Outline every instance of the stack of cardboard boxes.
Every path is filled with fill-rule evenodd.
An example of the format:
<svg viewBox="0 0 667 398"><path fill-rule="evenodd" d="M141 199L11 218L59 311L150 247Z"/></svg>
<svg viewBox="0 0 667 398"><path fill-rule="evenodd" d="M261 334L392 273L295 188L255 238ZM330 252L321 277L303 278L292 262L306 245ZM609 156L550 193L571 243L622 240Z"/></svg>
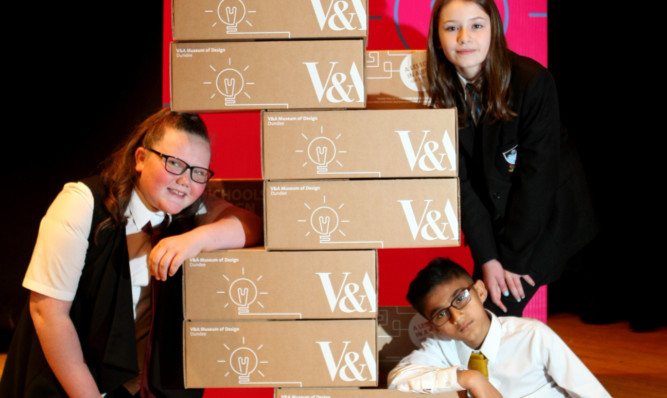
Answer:
<svg viewBox="0 0 667 398"><path fill-rule="evenodd" d="M353 251L267 251L263 249L247 249L203 253L185 263L184 303L185 307L185 374L187 387L270 387L377 386L376 327L377 307L376 254L373 250Z"/></svg>
<svg viewBox="0 0 667 398"><path fill-rule="evenodd" d="M276 396L322 396L324 390L307 390L303 388L377 387L378 383L378 347L377 248L455 246L460 244L457 166L457 123L455 110L403 109L366 109L366 40L369 8L366 0L217 0L203 1L173 0L173 42L171 46L171 107L177 111L204 112L262 109L265 248L207 252L186 261L184 284L185 383L187 387L260 387L299 388L304 390L276 390ZM333 390L324 396L353 396L379 393L374 388L358 390Z"/></svg>
<svg viewBox="0 0 667 398"><path fill-rule="evenodd" d="M181 111L223 111L247 109L340 108L365 108L364 77L365 39L367 35L368 16L366 0L339 0L330 2L319 0L211 0L205 1L173 0L173 34L175 41L171 48L171 108Z"/></svg>

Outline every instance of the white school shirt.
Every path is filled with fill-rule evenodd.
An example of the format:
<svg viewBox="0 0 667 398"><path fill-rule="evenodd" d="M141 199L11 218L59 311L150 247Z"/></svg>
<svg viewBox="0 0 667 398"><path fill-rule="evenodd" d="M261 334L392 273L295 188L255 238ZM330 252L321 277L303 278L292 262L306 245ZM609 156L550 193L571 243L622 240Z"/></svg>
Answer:
<svg viewBox="0 0 667 398"><path fill-rule="evenodd" d="M588 369L555 332L543 323L535 319L514 317L497 317L489 312L491 319L490 329L480 349L475 351L482 352L488 359L489 380L503 396L540 398L547 397L610 397L610 395ZM466 369L469 358L473 350L461 341L451 339L441 334L426 339L420 348L401 360L388 376L389 387L404 391L412 391L428 393L463 390L457 381L457 369Z"/></svg>
<svg viewBox="0 0 667 398"><path fill-rule="evenodd" d="M50 206L40 224L39 232L30 263L23 281L23 286L28 289L59 300L70 301L74 299L83 267L87 250L93 215L94 199L90 188L82 182L66 184ZM153 225L158 225L165 219L165 213L161 211L153 212L147 208L134 189L126 211L127 223L125 229L128 249L138 357L140 373L143 369L145 347L150 327L150 277L146 258L152 246L150 236L142 231L142 227L150 221ZM139 390L141 376L133 381L126 383L126 388L133 393Z"/></svg>

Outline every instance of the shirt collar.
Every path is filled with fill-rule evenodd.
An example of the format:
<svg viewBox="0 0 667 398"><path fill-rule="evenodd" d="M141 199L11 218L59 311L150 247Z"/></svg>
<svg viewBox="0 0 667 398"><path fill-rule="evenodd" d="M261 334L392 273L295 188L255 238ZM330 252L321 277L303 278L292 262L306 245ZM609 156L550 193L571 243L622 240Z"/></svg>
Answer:
<svg viewBox="0 0 667 398"><path fill-rule="evenodd" d="M460 359L466 364L472 352L474 351L483 353L486 358L492 363L496 361L499 349L501 337L501 326L497 316L487 310L487 313L491 319L489 330L479 350L472 349L462 341L458 340L456 342L456 348Z"/></svg>
<svg viewBox="0 0 667 398"><path fill-rule="evenodd" d="M161 224L165 220L165 215L169 216L164 212L159 210L155 213L146 207L146 206L139 196L135 189L133 189L127 211L126 213L131 221L135 224L137 230L141 230L149 221L154 226Z"/></svg>
<svg viewBox="0 0 667 398"><path fill-rule="evenodd" d="M488 358L490 362L494 362L497 357L500 345L501 337L502 332L500 322L496 315L487 310L487 312L491 318L491 322L489 330L485 339L481 347L480 346L480 351Z"/></svg>

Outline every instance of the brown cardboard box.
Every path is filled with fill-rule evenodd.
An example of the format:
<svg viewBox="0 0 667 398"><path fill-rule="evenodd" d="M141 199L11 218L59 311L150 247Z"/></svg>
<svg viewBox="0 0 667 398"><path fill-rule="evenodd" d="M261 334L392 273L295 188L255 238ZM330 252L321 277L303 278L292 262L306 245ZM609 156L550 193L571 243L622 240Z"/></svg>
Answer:
<svg viewBox="0 0 667 398"><path fill-rule="evenodd" d="M306 320L204 322L200 321L184 321L184 332L185 384L187 388L216 387L351 387L377 386L376 320Z"/></svg>
<svg viewBox="0 0 667 398"><path fill-rule="evenodd" d="M267 111L262 114L263 160L264 179L274 180L340 178L453 177L457 176L457 109L446 109L356 110L303 111Z"/></svg>
<svg viewBox="0 0 667 398"><path fill-rule="evenodd" d="M380 380L386 380L386 376L396 365L401 359L409 354L414 350L420 347L422 341L426 338L432 335L432 330L427 321L411 307L405 306L384 306L379 308L378 313L378 338L377 342Z"/></svg>
<svg viewBox="0 0 667 398"><path fill-rule="evenodd" d="M184 317L189 320L273 319L326 319L377 318L377 267L376 250L285 252L259 249L224 250L202 253L184 263Z"/></svg>
<svg viewBox="0 0 667 398"><path fill-rule="evenodd" d="M364 71L364 39L348 40L308 40L274 41L171 43L171 106L173 110L199 112L250 109L331 108L365 108Z"/></svg>
<svg viewBox="0 0 667 398"><path fill-rule="evenodd" d="M337 388L315 389L283 388L275 388L274 398L367 398L409 398L424 397L424 394L379 388ZM428 396L434 398L457 398L460 396L455 392L446 392L430 394Z"/></svg>
<svg viewBox="0 0 667 398"><path fill-rule="evenodd" d="M426 50L369 50L366 54L366 75L367 109L419 108L425 107L420 100L420 92L424 92L426 85Z"/></svg>
<svg viewBox="0 0 667 398"><path fill-rule="evenodd" d="M266 181L265 186L265 244L269 250L312 250L458 246L460 242L458 178L432 178L427 179L323 180L281 181Z"/></svg>
<svg viewBox="0 0 667 398"><path fill-rule="evenodd" d="M174 40L234 40L318 38L365 38L368 34L368 9L367 0L200 0L172 0L172 31Z"/></svg>
<svg viewBox="0 0 667 398"><path fill-rule="evenodd" d="M263 216L263 202L264 198L263 191L263 180L232 180L212 179L206 184L206 193L225 200L236 206L250 211L259 216Z"/></svg>

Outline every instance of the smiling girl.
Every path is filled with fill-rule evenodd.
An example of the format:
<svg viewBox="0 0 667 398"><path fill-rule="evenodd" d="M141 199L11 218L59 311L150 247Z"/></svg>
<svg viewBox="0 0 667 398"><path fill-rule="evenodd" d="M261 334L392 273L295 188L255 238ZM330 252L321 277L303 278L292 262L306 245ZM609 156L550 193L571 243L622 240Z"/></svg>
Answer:
<svg viewBox="0 0 667 398"><path fill-rule="evenodd" d="M433 5L427 51L428 105L437 108L457 107L459 114L460 172L462 228L475 262L475 277L483 277L491 299L487 302L490 309L501 314L521 315L524 307L539 285L546 284L558 278L570 257L582 249L598 233L582 169L575 150L561 126L556 89L551 74L537 62L512 52L507 47L500 15L493 0L439 0Z"/></svg>
<svg viewBox="0 0 667 398"><path fill-rule="evenodd" d="M197 115L172 112L166 107L148 118L110 159L101 175L65 185L44 216L23 285L31 291L29 301L14 334L0 386L0 396L42 397L46 396L97 397L119 397L169 394L173 396L201 396L202 390L183 390L181 333L182 329L181 277L180 266L187 259L202 251L255 245L261 240L261 221L257 216L221 200L203 196L206 183L213 174L209 169L211 150L205 125ZM155 244L150 231L164 226L164 238Z"/></svg>

